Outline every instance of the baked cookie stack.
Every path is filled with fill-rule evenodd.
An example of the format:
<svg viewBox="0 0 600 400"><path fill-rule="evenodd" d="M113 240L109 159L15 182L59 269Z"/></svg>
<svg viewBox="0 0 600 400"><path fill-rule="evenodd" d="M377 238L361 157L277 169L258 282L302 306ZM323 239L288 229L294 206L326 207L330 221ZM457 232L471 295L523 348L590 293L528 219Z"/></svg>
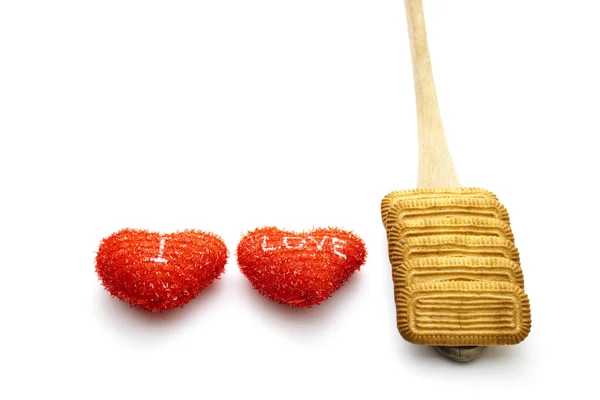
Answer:
<svg viewBox="0 0 600 400"><path fill-rule="evenodd" d="M516 344L525 339L531 328L529 301L524 291L523 275L507 211L494 194L479 188L449 188L445 189L420 189L392 192L383 199L381 207L383 222L387 232L389 258L392 266L395 294L398 329L403 338L411 343L436 346L484 346Z"/></svg>

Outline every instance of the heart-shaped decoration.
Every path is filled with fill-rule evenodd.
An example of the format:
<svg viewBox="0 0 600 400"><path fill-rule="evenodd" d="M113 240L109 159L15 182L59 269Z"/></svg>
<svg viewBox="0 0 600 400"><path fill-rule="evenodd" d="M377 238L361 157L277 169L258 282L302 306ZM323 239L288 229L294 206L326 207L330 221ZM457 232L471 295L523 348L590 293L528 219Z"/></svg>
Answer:
<svg viewBox="0 0 600 400"><path fill-rule="evenodd" d="M308 307L321 303L333 294L356 271L364 264L367 252L363 241L357 236L349 232L332 228L315 230L301 233L286 231L273 227L258 228L246 234L237 246L237 259L242 272L259 292L271 300L296 307Z"/></svg>
<svg viewBox="0 0 600 400"><path fill-rule="evenodd" d="M101 242L96 258L96 271L103 285L110 294L134 306L153 312L170 309L184 305L223 273L228 256L228 251L223 241L217 235L195 230L190 230L169 234L162 234L141 230L125 229L113 234Z"/></svg>

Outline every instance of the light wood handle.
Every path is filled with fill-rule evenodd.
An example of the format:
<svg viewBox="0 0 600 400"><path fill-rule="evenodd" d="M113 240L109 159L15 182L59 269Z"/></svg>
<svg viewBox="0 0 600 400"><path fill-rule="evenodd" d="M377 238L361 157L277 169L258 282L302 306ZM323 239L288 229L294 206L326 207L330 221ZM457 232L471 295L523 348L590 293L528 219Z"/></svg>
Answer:
<svg viewBox="0 0 600 400"><path fill-rule="evenodd" d="M440 115L428 45L422 0L406 0L406 10L411 48L417 109L419 144L419 162L417 188L459 187L460 183L448 148Z"/></svg>
<svg viewBox="0 0 600 400"><path fill-rule="evenodd" d="M419 162L417 186L423 188L459 187L460 183L450 153L445 136L438 103L428 45L423 6L422 0L406 0L406 10L412 59L417 109L419 144ZM455 361L467 361L477 358L485 347L439 347L435 348L445 357Z"/></svg>

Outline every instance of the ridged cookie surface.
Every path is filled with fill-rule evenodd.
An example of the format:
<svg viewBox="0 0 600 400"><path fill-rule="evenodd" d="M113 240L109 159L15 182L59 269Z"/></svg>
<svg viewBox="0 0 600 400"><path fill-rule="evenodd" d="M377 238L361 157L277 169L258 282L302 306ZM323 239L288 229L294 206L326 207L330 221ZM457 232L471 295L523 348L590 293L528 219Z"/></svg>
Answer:
<svg viewBox="0 0 600 400"><path fill-rule="evenodd" d="M411 285L435 281L463 280L468 281L493 281L513 283L523 289L524 285L523 273L519 265L509 259L498 257L427 257L423 258L416 258L401 265L393 271L394 285L396 289Z"/></svg>
<svg viewBox="0 0 600 400"><path fill-rule="evenodd" d="M451 235L455 234L481 236L488 236L504 238L514 242L514 237L510 226L499 219L483 217L475 217L456 216L452 217L429 217L425 218L400 220L394 224L388 235L388 245L389 253L401 241L409 237L439 235Z"/></svg>
<svg viewBox="0 0 600 400"><path fill-rule="evenodd" d="M402 263L411 261L416 258L433 257L499 257L508 259L520 265L520 260L519 253L513 242L503 238L488 236L458 235L435 235L433 236L420 236L407 238L396 245L390 254L390 260L393 269L400 267Z"/></svg>
<svg viewBox="0 0 600 400"><path fill-rule="evenodd" d="M508 213L505 207L496 199L484 197L456 196L452 197L440 197L417 199L412 199L398 200L390 210L387 217L386 228L388 235L396 222L412 219L417 219L431 217L479 217L496 218L510 225L510 221Z"/></svg>
<svg viewBox="0 0 600 400"><path fill-rule="evenodd" d="M389 193L382 199L381 206L381 213L384 226L386 226L388 213L391 208L398 200L407 199L417 199L437 197L465 196L490 198L498 200L497 198L493 193L481 188L438 188L436 189L420 189L400 190Z"/></svg>
<svg viewBox="0 0 600 400"><path fill-rule="evenodd" d="M439 346L487 346L516 344L524 340L530 332L531 324L529 301L523 290L514 284L503 282L484 282L444 281L418 284L399 289L396 298L398 329L404 339L415 344Z"/></svg>

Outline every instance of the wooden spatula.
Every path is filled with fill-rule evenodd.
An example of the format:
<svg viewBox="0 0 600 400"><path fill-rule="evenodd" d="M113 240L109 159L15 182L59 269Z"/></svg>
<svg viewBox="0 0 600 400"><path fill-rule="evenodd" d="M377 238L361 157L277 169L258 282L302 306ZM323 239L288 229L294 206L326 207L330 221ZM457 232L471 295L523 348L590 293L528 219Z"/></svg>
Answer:
<svg viewBox="0 0 600 400"><path fill-rule="evenodd" d="M412 58L417 109L419 145L419 161L417 187L422 188L460 187L460 184L446 140L438 104L428 44L422 0L406 0L406 10ZM443 356L456 361L467 361L478 357L485 348L480 346L470 346L466 347L435 347Z"/></svg>

